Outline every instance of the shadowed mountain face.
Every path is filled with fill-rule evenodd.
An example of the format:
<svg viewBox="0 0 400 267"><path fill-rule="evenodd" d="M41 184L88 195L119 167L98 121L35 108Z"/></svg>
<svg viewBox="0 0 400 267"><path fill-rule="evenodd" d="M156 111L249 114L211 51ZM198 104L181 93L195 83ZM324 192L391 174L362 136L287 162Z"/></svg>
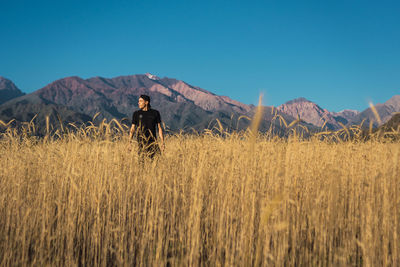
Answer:
<svg viewBox="0 0 400 267"><path fill-rule="evenodd" d="M24 93L19 90L12 81L9 80L1 76L0 77L0 105L14 98L24 95Z"/></svg>
<svg viewBox="0 0 400 267"><path fill-rule="evenodd" d="M394 113L392 117L386 122L375 128L369 129L370 124L364 126L368 126L369 127L364 127L362 134L363 139L367 140L371 138L371 133L379 137L384 137L388 140L392 139L394 141L399 141L400 139L400 113Z"/></svg>
<svg viewBox="0 0 400 267"><path fill-rule="evenodd" d="M4 122L8 122L14 119L12 125L17 126L24 122L29 122L33 119L38 134L44 134L46 127L46 117L48 116L51 123L54 128L60 128L60 120L64 126L68 125L69 123L73 123L78 126L91 120L91 117L74 111L65 106L58 105L34 95L24 95L24 96L13 99L1 105L0 106L0 119Z"/></svg>
<svg viewBox="0 0 400 267"><path fill-rule="evenodd" d="M400 112L400 95L396 95L384 103L375 105L375 108L379 115L381 120L381 124L378 123L376 116L371 108L368 108L353 118L350 124L360 125L362 122L364 127L368 127L371 122L375 128L376 127L390 120L395 113Z"/></svg>
<svg viewBox="0 0 400 267"><path fill-rule="evenodd" d="M383 124L380 128L382 128L384 132L396 131L400 131L400 113L397 113L393 115L390 120Z"/></svg>

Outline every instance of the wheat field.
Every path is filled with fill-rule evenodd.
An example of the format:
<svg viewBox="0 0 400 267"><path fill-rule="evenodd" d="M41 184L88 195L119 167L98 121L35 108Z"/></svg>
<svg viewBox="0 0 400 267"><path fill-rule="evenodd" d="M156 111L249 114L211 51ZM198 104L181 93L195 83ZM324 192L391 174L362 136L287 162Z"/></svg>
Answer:
<svg viewBox="0 0 400 267"><path fill-rule="evenodd" d="M129 140L126 131L117 136L109 134L109 128L92 126L80 132L70 132L58 138L34 138L26 133L7 131L0 140L0 266L7 266L205 266L400 266L400 147L399 143L376 138L365 141L336 141L318 138L303 139L293 135L286 139L243 133L218 134L210 132L200 135L172 135L166 137L166 148L162 156L153 161L139 162L136 143Z"/></svg>

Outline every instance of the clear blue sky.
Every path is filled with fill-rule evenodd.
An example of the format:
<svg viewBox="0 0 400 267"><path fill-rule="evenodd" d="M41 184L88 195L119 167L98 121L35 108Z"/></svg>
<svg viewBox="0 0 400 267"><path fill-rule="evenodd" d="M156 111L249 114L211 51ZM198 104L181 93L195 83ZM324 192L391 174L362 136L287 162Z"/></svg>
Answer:
<svg viewBox="0 0 400 267"><path fill-rule="evenodd" d="M345 108L362 110L368 106L368 101L383 102L400 91L400 1L354 1L350 0L314 1L191 1L187 0L151 1L39 1L2 1L0 7L0 75L10 79L24 92L32 92L57 79L69 76L78 76L85 78L97 76L112 77L150 72L161 77L177 78L220 95L226 95L245 103L256 103L260 92L264 92L265 104L275 106L297 97L305 97L332 111L338 111Z"/></svg>

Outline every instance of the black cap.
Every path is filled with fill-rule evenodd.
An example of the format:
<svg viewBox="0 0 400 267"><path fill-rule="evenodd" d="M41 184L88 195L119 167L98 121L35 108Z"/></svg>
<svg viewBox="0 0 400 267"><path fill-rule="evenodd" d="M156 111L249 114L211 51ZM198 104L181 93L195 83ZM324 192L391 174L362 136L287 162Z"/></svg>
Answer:
<svg viewBox="0 0 400 267"><path fill-rule="evenodd" d="M150 96L146 95L140 95L140 99L141 98L144 100L149 102L150 104Z"/></svg>

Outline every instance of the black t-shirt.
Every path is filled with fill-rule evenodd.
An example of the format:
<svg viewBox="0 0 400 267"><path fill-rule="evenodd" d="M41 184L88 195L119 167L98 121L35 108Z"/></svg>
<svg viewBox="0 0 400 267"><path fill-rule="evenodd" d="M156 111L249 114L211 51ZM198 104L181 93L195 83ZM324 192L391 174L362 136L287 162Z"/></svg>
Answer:
<svg viewBox="0 0 400 267"><path fill-rule="evenodd" d="M144 137L148 140L155 140L156 138L156 127L158 123L161 123L161 119L159 111L152 109L147 110L149 111L144 111L140 109L134 112L132 118L132 124L134 124L137 128L137 135L138 139L142 139Z"/></svg>

